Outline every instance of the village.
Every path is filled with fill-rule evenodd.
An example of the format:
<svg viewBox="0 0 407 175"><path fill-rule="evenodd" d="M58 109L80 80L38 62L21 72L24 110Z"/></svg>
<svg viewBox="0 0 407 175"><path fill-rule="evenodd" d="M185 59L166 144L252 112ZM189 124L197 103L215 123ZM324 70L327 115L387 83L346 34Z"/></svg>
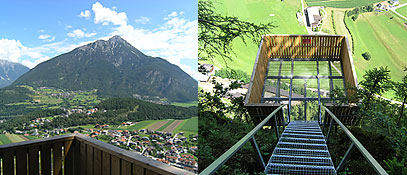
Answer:
<svg viewBox="0 0 407 175"><path fill-rule="evenodd" d="M133 126L139 124L136 122L124 122L118 126L110 126L107 124L100 124L63 128L56 128L51 130L43 129L40 127L47 123L52 122L53 118L37 118L24 125L23 130L15 130L13 134L23 135L27 137L45 138L72 133L80 133L99 140L142 155L164 163L184 169L193 172L197 172L198 168L197 158L193 155L196 155L198 148L198 134L185 134L184 132L172 133L174 132L155 131L151 129L129 129ZM70 117L71 114L76 113L80 113L90 115L98 111L97 107L89 109L63 109L67 112L60 116L54 116L57 117ZM130 128L128 129L120 129L122 128Z"/></svg>

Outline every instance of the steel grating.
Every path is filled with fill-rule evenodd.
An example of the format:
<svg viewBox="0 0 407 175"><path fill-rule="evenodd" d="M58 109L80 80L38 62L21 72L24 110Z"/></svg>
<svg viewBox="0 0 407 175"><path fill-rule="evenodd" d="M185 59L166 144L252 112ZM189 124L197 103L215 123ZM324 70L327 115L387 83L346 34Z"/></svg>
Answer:
<svg viewBox="0 0 407 175"><path fill-rule="evenodd" d="M336 174L324 137L317 121L291 121L281 136L277 145L269 161L265 171L268 174Z"/></svg>

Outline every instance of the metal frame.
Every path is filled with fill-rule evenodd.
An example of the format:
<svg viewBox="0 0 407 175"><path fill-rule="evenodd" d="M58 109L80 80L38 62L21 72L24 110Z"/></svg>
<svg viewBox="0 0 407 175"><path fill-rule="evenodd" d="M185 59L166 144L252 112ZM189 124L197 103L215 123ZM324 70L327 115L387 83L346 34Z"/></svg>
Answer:
<svg viewBox="0 0 407 175"><path fill-rule="evenodd" d="M322 120L321 111L321 101L333 100L329 97L321 97L321 79L327 79L330 81L329 86L329 92L332 93L334 86L333 80L337 79L341 79L345 82L343 74L343 67L342 63L340 59L328 58L270 58L267 67L267 74L269 74L270 67L273 62L280 63L278 71L278 75L267 75L265 79L261 99L261 103L267 103L272 101L279 102L284 101L288 101L288 118L287 122L290 122L291 112L292 107L291 106L292 101L304 101L305 113L304 119L307 120L306 111L307 101L318 101L318 121L320 125ZM316 75L306 76L294 76L294 63L297 61L316 61ZM297 79L304 79L304 97L292 97L293 93L293 80ZM317 80L317 91L318 97L306 97L307 84L306 80L310 80L308 79L313 79ZM276 90L275 97L265 97L266 87L266 81L271 79L277 80ZM289 93L288 97L281 97L280 90L280 84L282 79L290 80L289 89ZM334 60L340 62L341 68L341 76L333 76L331 64L332 64ZM291 66L290 75L281 75L283 61L291 61ZM320 62L325 60L328 64L329 75L320 75ZM345 83L343 88L346 88Z"/></svg>
<svg viewBox="0 0 407 175"><path fill-rule="evenodd" d="M326 138L326 142L328 143L329 136L333 122L334 121L341 127L343 131L348 137L351 141L352 143L348 149L344 157L341 161L337 168L337 171L341 170L343 167L346 161L349 157L352 152L353 147L356 146L356 147L362 154L369 163L371 167L375 170L377 174L387 175L388 174L381 166L373 157L364 147L356 138L341 122L327 107L323 106L322 106L329 115L330 113L331 118L330 125Z"/></svg>
<svg viewBox="0 0 407 175"><path fill-rule="evenodd" d="M276 116L277 112L281 110L286 105L281 105L270 114L259 124L241 139L228 150L201 172L200 175L210 175L214 173L230 158L244 145L248 141L250 141L253 147L256 152L256 157L261 167L265 168L265 163L262 157L254 136L270 119L274 117L275 122L275 126L274 126L276 130L277 136L279 139L277 121Z"/></svg>

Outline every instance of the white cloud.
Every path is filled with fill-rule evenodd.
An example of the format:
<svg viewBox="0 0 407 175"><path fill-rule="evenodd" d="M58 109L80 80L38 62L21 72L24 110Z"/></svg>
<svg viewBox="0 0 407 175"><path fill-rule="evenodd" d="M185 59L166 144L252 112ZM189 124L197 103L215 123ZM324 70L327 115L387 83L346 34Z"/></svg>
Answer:
<svg viewBox="0 0 407 175"><path fill-rule="evenodd" d="M38 31L40 32L41 33L45 32L46 31L42 29Z"/></svg>
<svg viewBox="0 0 407 175"><path fill-rule="evenodd" d="M75 30L74 30L66 35L70 36L68 37L80 38L87 37L91 37L96 35L96 33L86 33L81 30L82 29L77 29Z"/></svg>
<svg viewBox="0 0 407 175"><path fill-rule="evenodd" d="M181 62L181 59L197 60L197 56L198 40L197 42L198 25L197 20L190 21L180 17L185 12L172 12L163 19L167 21L166 23L155 29L148 30L140 28L135 28L134 26L127 24L126 12L117 12L111 9L104 7L98 2L93 5L92 9L95 15L95 24L102 23L102 25L106 25L111 24L119 26L114 28L111 35L120 35L132 45L149 55L161 57L173 64L177 65L187 73L196 78L196 66L191 67L191 66Z"/></svg>
<svg viewBox="0 0 407 175"><path fill-rule="evenodd" d="M85 19L89 19L91 15L90 11L88 10L84 10L86 11L82 11L79 15L79 17L84 17Z"/></svg>
<svg viewBox="0 0 407 175"><path fill-rule="evenodd" d="M115 25L127 25L127 18L126 13L122 12L118 13L115 11L108 8L103 7L99 2L95 2L97 3L93 4L92 9L95 15L95 16L94 20L95 24L102 23L102 25L107 25L110 23L114 24Z"/></svg>
<svg viewBox="0 0 407 175"><path fill-rule="evenodd" d="M139 18L134 21L137 23L145 24L151 20L150 18L142 16L142 17Z"/></svg>
<svg viewBox="0 0 407 175"><path fill-rule="evenodd" d="M39 35L39 37L38 38L43 40L48 38L52 36L49 35Z"/></svg>
<svg viewBox="0 0 407 175"><path fill-rule="evenodd" d="M51 58L47 56L43 56L45 57L42 57L33 61L31 61L27 59L22 61L21 64L22 64L30 68L31 69L33 68L40 63L41 63L50 59Z"/></svg>
<svg viewBox="0 0 407 175"><path fill-rule="evenodd" d="M55 37L51 37L50 35L45 34L43 35L39 35L39 37L38 38L44 41L46 41L50 42L55 40Z"/></svg>
<svg viewBox="0 0 407 175"><path fill-rule="evenodd" d="M69 25L66 25L65 28L65 30L67 30L73 27L74 26Z"/></svg>

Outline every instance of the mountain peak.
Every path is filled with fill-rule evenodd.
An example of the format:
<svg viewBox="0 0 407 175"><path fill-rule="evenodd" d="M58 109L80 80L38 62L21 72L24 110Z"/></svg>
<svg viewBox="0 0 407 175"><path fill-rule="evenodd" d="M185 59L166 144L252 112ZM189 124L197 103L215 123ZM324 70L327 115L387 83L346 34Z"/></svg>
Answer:
<svg viewBox="0 0 407 175"><path fill-rule="evenodd" d="M108 40L108 41L117 42L126 42L123 38L118 35L115 35Z"/></svg>

